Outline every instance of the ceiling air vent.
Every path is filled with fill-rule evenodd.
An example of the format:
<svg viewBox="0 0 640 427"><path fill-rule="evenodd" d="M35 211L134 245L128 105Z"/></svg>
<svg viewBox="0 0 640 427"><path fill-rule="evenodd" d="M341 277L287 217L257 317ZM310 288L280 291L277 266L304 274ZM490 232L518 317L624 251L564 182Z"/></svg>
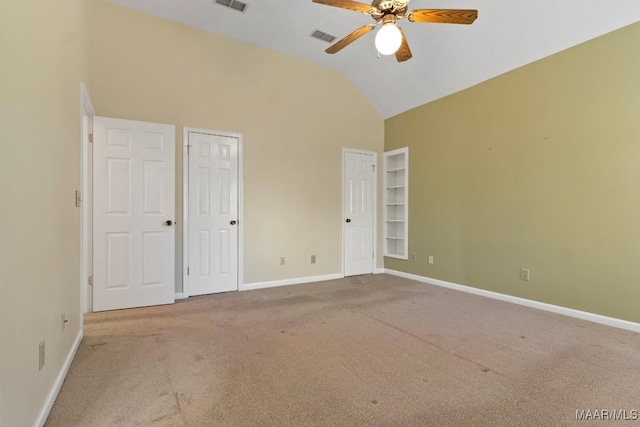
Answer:
<svg viewBox="0 0 640 427"><path fill-rule="evenodd" d="M315 30L310 36L314 38L316 38L326 42L330 43L334 41L336 37L327 33L317 30Z"/></svg>
<svg viewBox="0 0 640 427"><path fill-rule="evenodd" d="M215 3L225 6L238 11L243 12L246 10L247 4L236 0L215 0Z"/></svg>

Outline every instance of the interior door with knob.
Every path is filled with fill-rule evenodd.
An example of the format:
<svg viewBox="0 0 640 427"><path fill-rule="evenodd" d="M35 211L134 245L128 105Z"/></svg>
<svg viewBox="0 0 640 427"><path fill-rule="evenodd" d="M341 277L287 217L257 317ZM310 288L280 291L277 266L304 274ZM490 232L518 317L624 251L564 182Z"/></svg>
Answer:
<svg viewBox="0 0 640 427"><path fill-rule="evenodd" d="M171 125L98 117L94 117L93 158L93 311L99 311L174 303L175 293L175 127Z"/></svg>
<svg viewBox="0 0 640 427"><path fill-rule="evenodd" d="M238 207L239 135L229 133L190 129L185 129L188 161L188 243L185 267L187 271L185 283L185 292L188 296L233 291L238 290L238 246L239 228Z"/></svg>
<svg viewBox="0 0 640 427"><path fill-rule="evenodd" d="M343 191L343 227L344 249L344 275L349 276L373 273L375 261L375 198L376 154L371 152L361 152L344 150Z"/></svg>

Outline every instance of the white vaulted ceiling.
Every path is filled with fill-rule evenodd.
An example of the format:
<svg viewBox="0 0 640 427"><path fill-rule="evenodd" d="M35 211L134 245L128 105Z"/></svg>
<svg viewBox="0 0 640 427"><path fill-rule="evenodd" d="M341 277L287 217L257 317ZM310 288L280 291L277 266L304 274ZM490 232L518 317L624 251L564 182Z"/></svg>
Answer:
<svg viewBox="0 0 640 427"><path fill-rule="evenodd" d="M400 20L414 57L405 63L397 63L394 56L378 58L374 43L376 29L332 56L323 52L329 44L309 36L316 29L336 36L336 41L363 25L374 22L369 16L360 13L313 3L309 0L242 0L249 5L244 13L215 4L215 0L109 0L115 3L268 49L277 51L342 71L385 118L389 117L463 89L513 69L640 20L640 0L412 0L408 8L478 9L478 18L473 25L421 24Z"/></svg>

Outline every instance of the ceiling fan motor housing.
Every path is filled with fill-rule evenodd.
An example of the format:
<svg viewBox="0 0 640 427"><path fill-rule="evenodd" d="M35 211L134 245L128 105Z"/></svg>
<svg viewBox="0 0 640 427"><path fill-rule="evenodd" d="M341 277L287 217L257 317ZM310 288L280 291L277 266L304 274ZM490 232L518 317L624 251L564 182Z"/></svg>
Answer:
<svg viewBox="0 0 640 427"><path fill-rule="evenodd" d="M372 7L380 11L384 15L390 14L397 15L405 15L409 1L407 0L373 0Z"/></svg>

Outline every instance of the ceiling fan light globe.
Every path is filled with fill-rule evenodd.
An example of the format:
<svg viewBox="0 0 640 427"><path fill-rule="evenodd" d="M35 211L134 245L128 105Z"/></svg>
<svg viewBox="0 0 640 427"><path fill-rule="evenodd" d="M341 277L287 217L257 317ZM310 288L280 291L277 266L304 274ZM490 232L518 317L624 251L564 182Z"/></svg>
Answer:
<svg viewBox="0 0 640 427"><path fill-rule="evenodd" d="M375 46L379 53L383 55L392 55L398 50L402 42L402 35L398 27L392 22L383 25L375 36Z"/></svg>

